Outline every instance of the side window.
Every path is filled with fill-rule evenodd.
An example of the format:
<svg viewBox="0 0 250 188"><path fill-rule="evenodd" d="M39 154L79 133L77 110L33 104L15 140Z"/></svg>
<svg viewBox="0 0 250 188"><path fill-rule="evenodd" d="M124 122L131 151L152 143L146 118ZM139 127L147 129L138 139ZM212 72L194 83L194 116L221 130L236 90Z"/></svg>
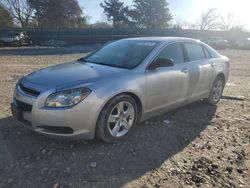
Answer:
<svg viewBox="0 0 250 188"><path fill-rule="evenodd" d="M171 44L164 48L157 57L157 59L160 58L169 59L173 59L175 63L175 64L184 63L184 57L182 47L180 43L173 43L175 44Z"/></svg>
<svg viewBox="0 0 250 188"><path fill-rule="evenodd" d="M189 61L195 61L199 60L206 59L205 53L203 47L201 45L192 43L185 43L184 45L187 51L188 57L189 57Z"/></svg>

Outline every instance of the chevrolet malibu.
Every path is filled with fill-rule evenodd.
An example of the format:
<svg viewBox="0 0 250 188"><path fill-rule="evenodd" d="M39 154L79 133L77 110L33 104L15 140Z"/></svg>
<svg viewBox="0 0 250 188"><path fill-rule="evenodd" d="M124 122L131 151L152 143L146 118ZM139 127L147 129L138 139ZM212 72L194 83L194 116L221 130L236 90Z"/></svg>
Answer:
<svg viewBox="0 0 250 188"><path fill-rule="evenodd" d="M75 61L53 66L39 70L21 78L16 85L11 109L14 117L20 121L24 126L44 135L52 137L75 139L92 139L96 137L108 142L117 142L127 137L135 127L137 123L157 115L165 113L173 109L199 100L203 100L212 105L216 105L220 101L229 73L229 59L223 56L207 45L197 40L186 38L152 37L148 38L139 38L125 39L113 42L86 56Z"/></svg>

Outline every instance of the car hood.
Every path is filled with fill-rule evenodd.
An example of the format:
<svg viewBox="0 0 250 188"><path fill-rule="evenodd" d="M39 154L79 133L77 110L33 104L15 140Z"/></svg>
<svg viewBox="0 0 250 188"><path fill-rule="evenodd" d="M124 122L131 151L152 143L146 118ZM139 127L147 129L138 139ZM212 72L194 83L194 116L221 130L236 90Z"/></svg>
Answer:
<svg viewBox="0 0 250 188"><path fill-rule="evenodd" d="M98 81L102 81L107 78L109 78L115 75L128 71L127 69L124 69L95 64L76 61L75 62L71 62L57 65L36 71L24 77L25 80L34 84L42 85L43 86L54 87L73 86L77 84L82 84L94 82Z"/></svg>

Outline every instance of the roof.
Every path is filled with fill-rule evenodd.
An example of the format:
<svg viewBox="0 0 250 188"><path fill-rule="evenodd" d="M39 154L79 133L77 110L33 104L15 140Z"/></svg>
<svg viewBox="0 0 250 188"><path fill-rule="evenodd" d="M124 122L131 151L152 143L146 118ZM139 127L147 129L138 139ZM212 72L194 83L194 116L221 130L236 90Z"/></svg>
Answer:
<svg viewBox="0 0 250 188"><path fill-rule="evenodd" d="M191 41L196 42L200 40L190 38L182 37L139 37L137 38L127 38L124 40L134 40L149 41L165 42L167 42L186 41Z"/></svg>

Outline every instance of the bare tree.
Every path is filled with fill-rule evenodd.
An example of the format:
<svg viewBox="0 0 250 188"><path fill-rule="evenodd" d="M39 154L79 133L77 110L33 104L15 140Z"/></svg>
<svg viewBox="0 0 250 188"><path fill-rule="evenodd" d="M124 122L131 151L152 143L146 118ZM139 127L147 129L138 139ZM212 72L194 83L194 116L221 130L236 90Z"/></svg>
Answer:
<svg viewBox="0 0 250 188"><path fill-rule="evenodd" d="M190 23L189 23L186 21L181 17L177 17L174 19L173 28L180 29L188 29L190 27Z"/></svg>
<svg viewBox="0 0 250 188"><path fill-rule="evenodd" d="M238 25L233 25L235 26L231 27L230 31L241 32L247 31L245 27L245 25L237 24Z"/></svg>
<svg viewBox="0 0 250 188"><path fill-rule="evenodd" d="M223 17L224 16L220 16L221 24L221 30L226 31L230 31L233 26L234 28L235 23L233 17L231 13L228 13L227 16Z"/></svg>
<svg viewBox="0 0 250 188"><path fill-rule="evenodd" d="M240 24L238 24L240 23L236 21L234 17L231 13L228 13L227 16L220 16L221 24L221 30L226 31L242 31L244 30L244 26Z"/></svg>
<svg viewBox="0 0 250 188"><path fill-rule="evenodd" d="M201 31L202 30L215 30L219 28L220 24L220 17L217 13L215 8L202 12L201 17L198 24Z"/></svg>
<svg viewBox="0 0 250 188"><path fill-rule="evenodd" d="M27 0L1 0L2 5L6 7L6 8L10 13L17 24L22 24L20 25L24 28L27 28L31 20L32 20L33 10Z"/></svg>

